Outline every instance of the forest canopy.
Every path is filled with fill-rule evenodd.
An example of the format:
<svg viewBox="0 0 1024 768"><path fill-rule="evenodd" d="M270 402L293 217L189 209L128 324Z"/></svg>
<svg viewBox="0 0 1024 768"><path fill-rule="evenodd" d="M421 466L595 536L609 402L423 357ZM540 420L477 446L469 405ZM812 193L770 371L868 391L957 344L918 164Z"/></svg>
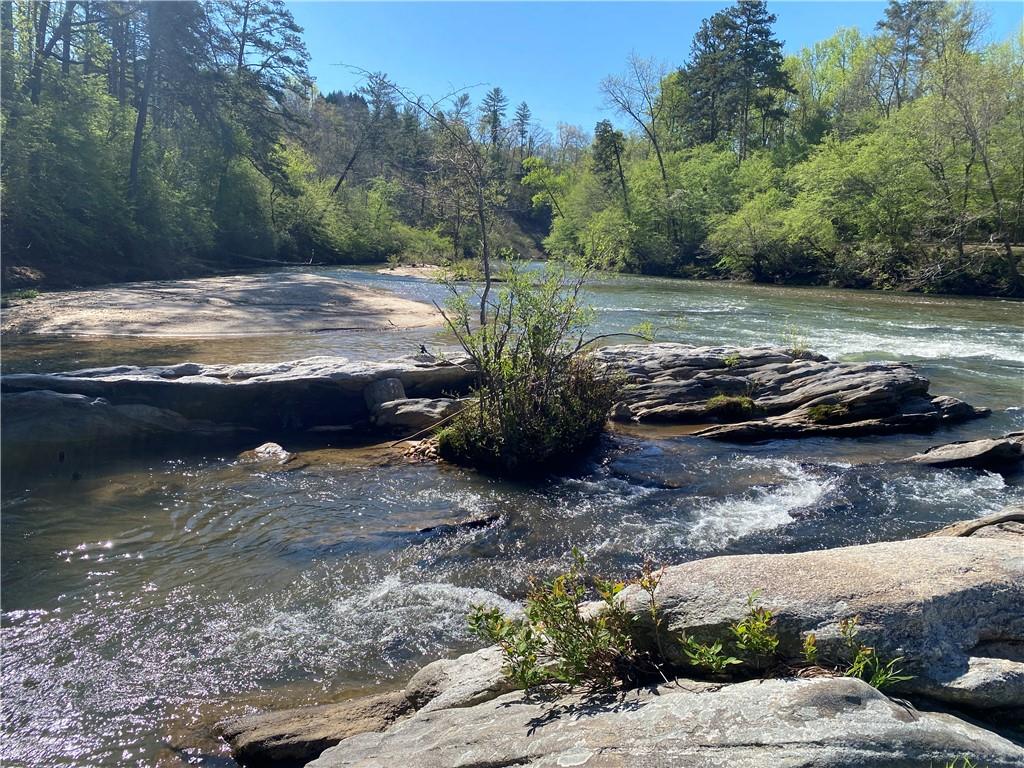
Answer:
<svg viewBox="0 0 1024 768"><path fill-rule="evenodd" d="M306 264L480 259L505 254L583 258L603 268L663 275L1021 295L1019 266L1024 235L1024 62L1022 38L984 45L984 20L971 4L892 0L870 36L848 28L789 57L773 29L775 18L761 0L743 0L703 21L673 67L636 54L600 83L609 115L590 131L561 123L553 134L534 123L529 105L493 86L475 105L464 91L437 102L409 92L382 73L368 72L355 93L320 93L310 75L302 31L282 0L221 0L217 2L65 2L2 3L3 250L5 287L26 283L73 284L293 263Z"/></svg>

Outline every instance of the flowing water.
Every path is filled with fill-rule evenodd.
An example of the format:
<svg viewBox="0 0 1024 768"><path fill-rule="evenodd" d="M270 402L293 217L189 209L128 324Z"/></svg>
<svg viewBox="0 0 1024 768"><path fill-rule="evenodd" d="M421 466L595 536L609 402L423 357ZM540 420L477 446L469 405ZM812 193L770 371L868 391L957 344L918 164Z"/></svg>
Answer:
<svg viewBox="0 0 1024 768"><path fill-rule="evenodd" d="M933 390L995 409L991 417L929 436L783 441L736 447L654 430L613 433L579 468L537 486L494 481L463 470L403 463L382 446L305 450L284 469L238 463L232 454L127 462L75 481L43 479L3 487L3 742L0 755L9 766L231 764L210 734L210 723L227 713L327 701L373 685L399 686L420 663L472 646L463 621L469 605L482 602L509 608L532 576L555 573L577 545L601 572L630 576L646 557L665 564L719 553L778 552L904 538L1024 499L1024 478L967 470L937 470L891 463L928 445L1024 428L1024 322L1020 303L812 289L760 287L614 276L600 279L591 292L600 332L622 331L646 319L661 327L661 338L696 343L798 343L841 359L904 359L915 363L933 380ZM315 334L233 339L16 340L5 344L4 370L53 370L118 363L220 362L289 359L317 353L376 359L446 345L436 328L394 333ZM439 297L433 284L352 269L328 272L426 300ZM456 525L468 519L490 521L472 528Z"/></svg>

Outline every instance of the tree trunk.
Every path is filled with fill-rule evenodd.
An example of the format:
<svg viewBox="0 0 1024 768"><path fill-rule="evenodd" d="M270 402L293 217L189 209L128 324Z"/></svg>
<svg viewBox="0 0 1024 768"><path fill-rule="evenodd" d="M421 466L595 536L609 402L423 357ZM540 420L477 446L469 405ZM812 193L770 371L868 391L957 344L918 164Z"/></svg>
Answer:
<svg viewBox="0 0 1024 768"><path fill-rule="evenodd" d="M1004 220L1002 206L990 167L987 153L983 147L979 149L981 163L986 175L987 186L993 201L997 225L1004 252L1004 268L1006 272L1008 292L1015 296L1020 294L1022 287L1021 280L1013 250L1010 236Z"/></svg>
<svg viewBox="0 0 1024 768"><path fill-rule="evenodd" d="M148 106L157 64L157 35L155 31L152 16L154 9L150 8L149 13L149 51L147 59L142 91L139 101L131 154L128 184L129 198L134 201L137 195L139 164L140 165Z"/></svg>
<svg viewBox="0 0 1024 768"><path fill-rule="evenodd" d="M66 10L62 22L63 41L62 56L62 74L66 76L70 74L72 32L72 24L76 3L71 0L66 3Z"/></svg>
<svg viewBox="0 0 1024 768"><path fill-rule="evenodd" d="M480 325L486 324L487 312L487 301L491 286L490 255L486 221L486 214L483 193L483 189L477 188L477 213L480 225L482 254L482 262L484 274L484 288L481 295L480 308Z"/></svg>
<svg viewBox="0 0 1024 768"><path fill-rule="evenodd" d="M627 218L631 216L630 211L626 181L624 177L621 160L621 156L617 142L614 146L615 156L618 174L622 191L624 208Z"/></svg>
<svg viewBox="0 0 1024 768"><path fill-rule="evenodd" d="M249 17L249 4L247 1L244 6L242 29L240 34L239 43L239 47L236 64L236 73L240 73L244 67L245 59L245 52L247 39L247 29Z"/></svg>
<svg viewBox="0 0 1024 768"><path fill-rule="evenodd" d="M46 56L45 50L46 44L46 30L49 21L50 3L45 1L39 3L38 15L36 19L35 38L35 46L29 86L31 103L38 106L41 92L43 64Z"/></svg>

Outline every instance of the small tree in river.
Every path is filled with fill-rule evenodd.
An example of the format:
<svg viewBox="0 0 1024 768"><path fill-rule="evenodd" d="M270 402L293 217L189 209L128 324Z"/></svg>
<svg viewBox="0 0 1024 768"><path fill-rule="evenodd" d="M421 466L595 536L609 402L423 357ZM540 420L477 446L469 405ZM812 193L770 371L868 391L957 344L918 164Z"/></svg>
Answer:
<svg viewBox="0 0 1024 768"><path fill-rule="evenodd" d="M440 454L446 459L502 474L535 474L579 454L601 434L618 386L615 381L603 375L586 351L596 338L587 337L594 311L584 303L583 293L587 272L586 267L550 263L541 270L529 270L513 261L504 274L504 283L489 303L486 323L472 323L473 301L481 298L450 281L451 297L442 311L448 326L470 358L478 376L473 402L438 433Z"/></svg>

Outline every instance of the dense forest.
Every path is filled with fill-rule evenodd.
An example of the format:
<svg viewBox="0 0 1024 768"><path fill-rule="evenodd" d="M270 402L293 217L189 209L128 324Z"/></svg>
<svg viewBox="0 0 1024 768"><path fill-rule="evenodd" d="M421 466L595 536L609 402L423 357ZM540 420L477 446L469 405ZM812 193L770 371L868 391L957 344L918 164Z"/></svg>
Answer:
<svg viewBox="0 0 1024 768"><path fill-rule="evenodd" d="M4 2L2 3L3 236L4 286L77 284L294 263L342 263L484 259L509 254L587 257L605 268L656 274L1021 295L1018 243L1024 239L1024 74L1021 40L983 46L984 23L971 5L893 0L870 37L848 29L793 56L784 56L764 1L743 0L702 22L678 69L636 55L600 84L611 116L592 130L561 124L553 134L536 125L525 100L516 105L496 86L474 105L465 91L434 101L405 90L382 73L364 72L364 85L353 93L319 93L310 75L301 30L281 0L223 0L216 2Z"/></svg>

